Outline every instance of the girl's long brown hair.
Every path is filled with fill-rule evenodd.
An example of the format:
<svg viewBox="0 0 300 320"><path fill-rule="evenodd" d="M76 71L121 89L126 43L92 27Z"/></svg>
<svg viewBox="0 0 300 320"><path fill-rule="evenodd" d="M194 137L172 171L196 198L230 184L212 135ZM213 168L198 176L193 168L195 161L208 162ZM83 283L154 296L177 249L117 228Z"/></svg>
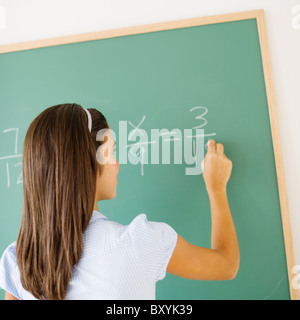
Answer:
<svg viewBox="0 0 300 320"><path fill-rule="evenodd" d="M27 132L24 143L23 160L23 211L21 225L16 247L17 261L20 271L22 286L39 299L65 299L68 284L72 274L73 266L79 261L83 248L83 233L89 222L92 214L95 199L96 179L97 172L100 168L96 160L96 149L99 144L96 140L97 131L108 126L105 117L98 111L94 109L89 109L93 120L92 134L88 131L87 116L81 106L74 104L65 104L51 107L43 111L31 124Z"/></svg>

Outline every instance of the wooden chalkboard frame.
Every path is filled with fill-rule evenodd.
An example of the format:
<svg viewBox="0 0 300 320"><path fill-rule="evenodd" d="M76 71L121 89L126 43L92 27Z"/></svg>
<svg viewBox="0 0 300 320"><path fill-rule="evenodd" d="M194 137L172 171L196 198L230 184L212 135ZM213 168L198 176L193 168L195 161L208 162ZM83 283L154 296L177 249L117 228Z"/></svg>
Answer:
<svg viewBox="0 0 300 320"><path fill-rule="evenodd" d="M285 174L282 151L276 102L268 42L265 19L264 10L250 11L196 18L166 22L124 28L67 36L32 41L5 45L0 45L0 54L4 53L20 51L45 47L61 45L117 37L167 30L227 22L252 19L256 19L257 21L261 51L265 82L268 104L273 144L280 203L284 238L285 244L287 266L290 288L291 300L299 300L299 291L291 286L293 275L292 270L295 264L292 235L289 212L288 199L285 178Z"/></svg>

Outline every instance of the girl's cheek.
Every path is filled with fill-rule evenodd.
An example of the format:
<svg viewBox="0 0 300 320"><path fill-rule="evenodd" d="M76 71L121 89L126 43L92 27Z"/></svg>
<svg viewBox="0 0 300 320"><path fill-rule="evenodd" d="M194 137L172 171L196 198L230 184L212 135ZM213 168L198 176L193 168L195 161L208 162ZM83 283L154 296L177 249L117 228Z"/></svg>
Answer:
<svg viewBox="0 0 300 320"><path fill-rule="evenodd" d="M98 148L96 155L97 160L99 164L106 164L104 163L116 164L117 162L115 157L112 151L104 144Z"/></svg>

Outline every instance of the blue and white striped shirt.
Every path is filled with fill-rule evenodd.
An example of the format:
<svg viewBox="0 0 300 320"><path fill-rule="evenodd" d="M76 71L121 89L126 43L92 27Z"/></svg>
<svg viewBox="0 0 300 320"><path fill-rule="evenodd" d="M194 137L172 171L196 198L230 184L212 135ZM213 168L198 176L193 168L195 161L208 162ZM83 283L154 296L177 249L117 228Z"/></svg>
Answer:
<svg viewBox="0 0 300 320"><path fill-rule="evenodd" d="M163 279L166 274L166 269L177 242L177 234L174 229L165 223L148 221L146 214L139 214L130 224L125 226L109 220L101 213L93 210L93 215L87 228L84 233L83 238L84 249L79 263L73 267L73 273L67 289L66 299L92 299L115 300L136 300L140 299L155 300L156 282ZM16 242L14 242L3 253L0 263L0 287L17 298L27 300L35 299L32 294L23 288L20 279L20 275L16 259Z"/></svg>

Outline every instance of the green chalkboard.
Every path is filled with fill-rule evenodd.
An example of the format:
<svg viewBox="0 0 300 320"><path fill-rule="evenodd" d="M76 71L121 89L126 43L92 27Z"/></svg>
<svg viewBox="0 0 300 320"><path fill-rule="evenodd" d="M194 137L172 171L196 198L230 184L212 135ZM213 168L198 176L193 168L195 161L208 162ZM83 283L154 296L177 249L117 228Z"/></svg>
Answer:
<svg viewBox="0 0 300 320"><path fill-rule="evenodd" d="M0 255L18 234L22 209L22 151L25 134L31 121L44 109L56 104L74 102L88 108L97 108L104 114L118 138L120 120L127 122L128 133L136 127L145 130L150 138L152 129L191 129L193 133L200 125L206 135L205 142L210 138L225 144L225 153L233 162L233 172L228 187L229 200L241 249L241 265L237 277L231 281L200 281L190 280L167 274L165 279L157 283L157 299L290 299L289 283L273 147L258 29L256 18L243 20L158 31L1 54L0 59L0 217ZM170 164L151 164L149 155L149 163L120 164L119 181L116 199L99 203L99 210L111 220L128 225L134 217L141 213L146 213L149 220L166 222L188 241L198 246L210 247L211 224L209 202L202 175L187 175L185 170L194 164L175 164L171 155ZM170 142L170 155L174 154L174 142Z"/></svg>

